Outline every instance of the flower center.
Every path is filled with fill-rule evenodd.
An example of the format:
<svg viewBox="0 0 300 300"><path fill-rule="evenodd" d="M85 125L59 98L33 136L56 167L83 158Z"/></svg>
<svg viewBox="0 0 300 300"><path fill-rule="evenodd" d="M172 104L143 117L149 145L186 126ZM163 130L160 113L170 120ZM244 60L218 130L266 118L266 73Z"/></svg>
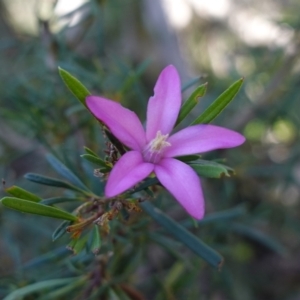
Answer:
<svg viewBox="0 0 300 300"><path fill-rule="evenodd" d="M143 155L144 159L148 162L154 163L158 163L161 158L163 151L166 147L171 146L170 142L165 141L167 140L169 136L168 134L164 135L163 136L160 130L156 133L156 137L147 144L143 151Z"/></svg>

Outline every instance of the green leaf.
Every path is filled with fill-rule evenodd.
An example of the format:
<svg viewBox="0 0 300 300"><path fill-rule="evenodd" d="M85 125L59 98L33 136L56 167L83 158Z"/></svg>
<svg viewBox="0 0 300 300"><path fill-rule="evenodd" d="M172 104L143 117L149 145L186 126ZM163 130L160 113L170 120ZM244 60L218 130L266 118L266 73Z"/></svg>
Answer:
<svg viewBox="0 0 300 300"><path fill-rule="evenodd" d="M38 256L27 262L22 266L25 271L29 270L30 269L34 269L39 268L45 265L50 265L48 264L56 263L68 255L69 255L69 252L64 247L60 247L48 252L44 254Z"/></svg>
<svg viewBox="0 0 300 300"><path fill-rule="evenodd" d="M149 178L147 179L142 183L134 189L129 191L129 194L132 194L143 190L153 185L159 184L160 183L158 179L156 177L154 178Z"/></svg>
<svg viewBox="0 0 300 300"><path fill-rule="evenodd" d="M217 224L219 223L222 227L225 224L223 223L232 221L232 219L238 218L245 215L247 213L246 206L242 204L230 209L217 212L206 215L203 219L202 219L196 222L200 225L213 224L211 223ZM195 226L193 220L190 219L183 222L182 225L187 228L191 228Z"/></svg>
<svg viewBox="0 0 300 300"><path fill-rule="evenodd" d="M7 207L16 210L27 213L35 214L49 217L67 220L72 221L77 221L77 217L65 211L52 207L30 201L17 198L9 197L5 197L1 199L2 204Z"/></svg>
<svg viewBox="0 0 300 300"><path fill-rule="evenodd" d="M199 102L199 98L204 96L206 92L207 88L207 83L206 83L197 87L196 89L184 103L181 108L180 111L179 115L176 122L176 126L180 123Z"/></svg>
<svg viewBox="0 0 300 300"><path fill-rule="evenodd" d="M55 230L52 235L52 241L55 241L56 240L62 236L66 233L66 228L71 225L70 221L66 221L66 220L62 222Z"/></svg>
<svg viewBox="0 0 300 300"><path fill-rule="evenodd" d="M287 249L280 243L272 237L271 237L263 232L254 228L238 223L234 223L228 228L230 229L236 233L237 233L250 239L255 241L276 253L283 256L287 254Z"/></svg>
<svg viewBox="0 0 300 300"><path fill-rule="evenodd" d="M55 157L53 155L49 154L47 154L46 158L51 165L58 173L69 181L74 185L83 190L89 191L89 190L76 175Z"/></svg>
<svg viewBox="0 0 300 300"><path fill-rule="evenodd" d="M47 293L47 295L43 295L43 296L42 300L51 300L64 299L68 299L71 292L72 293L73 292L81 286L85 284L88 280L89 279L85 276L82 277L77 279L72 282L71 283L60 288L57 288L51 292Z"/></svg>
<svg viewBox="0 0 300 300"><path fill-rule="evenodd" d="M86 235L80 237L74 247L73 252L76 255L80 253L82 251L83 251L87 243L88 237L87 233Z"/></svg>
<svg viewBox="0 0 300 300"><path fill-rule="evenodd" d="M118 296L112 288L109 288L108 293L108 298L111 300L122 300L120 299L124 300ZM128 299L123 299L126 300Z"/></svg>
<svg viewBox="0 0 300 300"><path fill-rule="evenodd" d="M126 287L124 290L119 286L115 286L112 290L111 288L108 293L109 297L110 300L132 300L133 298L128 296L129 293L130 296L130 292L127 294L125 291L127 291ZM139 297L135 299L141 299L141 297Z"/></svg>
<svg viewBox="0 0 300 300"><path fill-rule="evenodd" d="M211 248L204 243L194 235L172 219L161 211L152 205L148 200L140 204L144 211L148 214L157 222L162 226L179 241L185 245L196 254L201 257L214 267L220 269L223 263L223 259L221 255Z"/></svg>
<svg viewBox="0 0 300 300"><path fill-rule="evenodd" d="M197 223L202 225L205 224L221 222L222 224L227 221L229 221L235 218L237 218L243 216L247 213L246 205L242 204L233 208L225 210L218 212L212 213L206 216L201 220L197 221L199 222Z"/></svg>
<svg viewBox="0 0 300 300"><path fill-rule="evenodd" d="M92 235L92 239L91 248L92 252L96 255L99 253L102 243L100 234L99 229L99 228L96 224L93 229Z"/></svg>
<svg viewBox="0 0 300 300"><path fill-rule="evenodd" d="M164 284L167 288L172 289L173 285L174 287L180 279L185 276L186 268L185 264L181 261L177 261L179 262L175 262L169 270L168 274L164 280Z"/></svg>
<svg viewBox="0 0 300 300"><path fill-rule="evenodd" d="M33 173L28 173L23 177L30 181L41 184L45 185L52 186L69 189L72 190L83 193L83 194L91 196L85 191L80 189L75 186L68 183L64 181L49 177L48 177Z"/></svg>
<svg viewBox="0 0 300 300"><path fill-rule="evenodd" d="M84 151L85 149L86 153L96 157L98 157L98 155L93 151L89 148L85 146L84 147Z"/></svg>
<svg viewBox="0 0 300 300"><path fill-rule="evenodd" d="M69 250L73 252L73 255L76 255L80 253L85 247L87 242L88 237L87 233L86 235L80 237L72 240L71 241L67 247Z"/></svg>
<svg viewBox="0 0 300 300"><path fill-rule="evenodd" d="M181 250L182 244L176 240L170 238L163 235L159 233L150 232L148 235L150 239L154 241L158 244L162 246L165 250L169 251L176 259L185 260L187 259L185 255L183 254Z"/></svg>
<svg viewBox="0 0 300 300"><path fill-rule="evenodd" d="M188 82L182 85L181 90L182 93L192 86L195 85L200 82L201 77L197 77L193 79L192 79Z"/></svg>
<svg viewBox="0 0 300 300"><path fill-rule="evenodd" d="M105 161L104 161L98 157L95 156L90 154L82 154L84 155L80 155L80 156L88 161L93 163L98 166L104 168L109 170L107 171L111 170L111 167L106 164Z"/></svg>
<svg viewBox="0 0 300 300"><path fill-rule="evenodd" d="M220 178L225 176L229 177L234 174L234 170L231 168L222 164L213 161L201 160L200 159L195 162L189 164L196 172L199 175L204 177L213 178Z"/></svg>
<svg viewBox="0 0 300 300"><path fill-rule="evenodd" d="M197 155L185 155L187 156L183 156L177 157L177 159L183 162L187 162L194 161L200 159L201 156Z"/></svg>
<svg viewBox="0 0 300 300"><path fill-rule="evenodd" d="M66 278L52 279L44 281L42 281L32 284L26 286L16 290L8 295L2 300L19 300L23 299L25 296L41 290L56 288L56 287L64 285L69 284L82 277L73 277L71 278Z"/></svg>
<svg viewBox="0 0 300 300"><path fill-rule="evenodd" d="M81 198L65 197L54 197L52 198L44 199L39 203L46 205L51 205L61 203L67 202L82 201L85 199Z"/></svg>
<svg viewBox="0 0 300 300"><path fill-rule="evenodd" d="M140 77L152 63L153 62L152 59L147 58L138 65L136 71L136 75Z"/></svg>
<svg viewBox="0 0 300 300"><path fill-rule="evenodd" d="M74 114L80 112L85 111L85 107L84 107L80 104L75 103L77 104L75 105L74 105L65 110L65 114L68 118L69 117Z"/></svg>
<svg viewBox="0 0 300 300"><path fill-rule="evenodd" d="M17 186L12 186L4 190L7 192L7 193L15 197L31 201L36 202L38 202L42 200L42 199L34 194L23 189Z"/></svg>
<svg viewBox="0 0 300 300"><path fill-rule="evenodd" d="M85 101L86 97L90 95L90 93L84 85L77 79L68 72L65 70L59 67L59 69L58 67L59 73L63 81L68 88L81 103L85 106L87 106L86 105Z"/></svg>
<svg viewBox="0 0 300 300"><path fill-rule="evenodd" d="M242 84L244 79L242 78L240 79L234 83L217 98L195 121L193 121L191 125L200 124L207 124L209 123L219 115L230 103L234 98L238 92Z"/></svg>

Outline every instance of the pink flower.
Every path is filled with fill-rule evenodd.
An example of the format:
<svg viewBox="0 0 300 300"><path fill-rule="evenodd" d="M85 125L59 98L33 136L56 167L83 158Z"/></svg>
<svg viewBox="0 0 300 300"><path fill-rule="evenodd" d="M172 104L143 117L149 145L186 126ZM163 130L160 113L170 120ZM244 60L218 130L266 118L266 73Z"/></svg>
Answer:
<svg viewBox="0 0 300 300"><path fill-rule="evenodd" d="M212 125L196 125L188 127L170 136L178 116L182 102L181 97L181 85L178 73L174 66L170 65L161 72L154 89L154 95L148 101L146 131L135 113L125 108L118 103L98 96L87 96L86 101L87 106L96 118L102 121L110 130L115 137L131 150L125 153L114 166L108 178L105 190L105 197L114 197L130 188L147 177L150 173L154 172L161 183L187 211L194 219L201 219L204 215L204 200L199 177L191 167L175 158L181 156L195 154L217 149L229 148L241 145L245 140L244 136L228 129Z"/></svg>

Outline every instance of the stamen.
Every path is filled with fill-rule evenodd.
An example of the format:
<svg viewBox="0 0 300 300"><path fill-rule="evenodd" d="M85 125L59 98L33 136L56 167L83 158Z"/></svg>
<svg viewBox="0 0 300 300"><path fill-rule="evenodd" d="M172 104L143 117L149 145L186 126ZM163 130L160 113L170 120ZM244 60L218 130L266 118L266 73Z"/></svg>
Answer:
<svg viewBox="0 0 300 300"><path fill-rule="evenodd" d="M148 143L143 152L144 159L149 162L155 163L159 162L160 159L163 152L163 149L171 145L170 143L165 140L167 140L169 136L168 134L164 135L162 135L161 131L158 131L155 138Z"/></svg>
<svg viewBox="0 0 300 300"><path fill-rule="evenodd" d="M164 148L171 145L170 143L165 140L169 137L168 133L167 135L163 135L162 136L161 131L158 131L156 136L149 144L151 153L152 152L159 152Z"/></svg>

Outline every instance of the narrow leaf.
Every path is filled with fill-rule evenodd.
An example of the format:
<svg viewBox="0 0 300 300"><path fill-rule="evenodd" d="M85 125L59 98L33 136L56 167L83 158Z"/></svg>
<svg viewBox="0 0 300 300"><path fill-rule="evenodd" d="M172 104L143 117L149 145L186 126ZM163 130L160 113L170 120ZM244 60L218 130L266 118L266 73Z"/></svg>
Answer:
<svg viewBox="0 0 300 300"><path fill-rule="evenodd" d="M76 280L75 280L69 284L59 288L57 288L43 296L42 300L51 300L64 299L68 299L70 294L80 287L80 286L84 285L87 281L88 280L86 276L82 276L84 277L79 278Z"/></svg>
<svg viewBox="0 0 300 300"><path fill-rule="evenodd" d="M53 155L49 154L46 157L48 161L51 165L58 173L69 181L74 185L83 190L89 191L88 190L88 189L76 175L55 157Z"/></svg>
<svg viewBox="0 0 300 300"><path fill-rule="evenodd" d="M201 78L202 77L197 77L193 79L192 79L188 82L184 84L183 85L181 88L181 92L184 92L185 91L192 86L198 84Z"/></svg>
<svg viewBox="0 0 300 300"><path fill-rule="evenodd" d="M78 238L72 240L67 247L69 250L73 252L73 255L76 255L80 253L85 247L87 242L88 235L85 235Z"/></svg>
<svg viewBox="0 0 300 300"><path fill-rule="evenodd" d="M85 199L81 198L65 197L54 197L52 198L44 199L39 203L46 205L51 205L61 203L67 202L82 201Z"/></svg>
<svg viewBox="0 0 300 300"><path fill-rule="evenodd" d="M85 145L84 150L85 150L87 154L94 155L92 156L98 157L98 155L93 151L87 147Z"/></svg>
<svg viewBox="0 0 300 300"><path fill-rule="evenodd" d="M101 246L102 243L100 234L99 229L99 228L96 224L93 229L92 235L92 239L91 248L92 252L96 255L99 253Z"/></svg>
<svg viewBox="0 0 300 300"><path fill-rule="evenodd" d="M135 293L137 294L138 293L134 291L136 290L130 291L128 291L128 289L125 284L125 286L119 285L121 286L116 286L108 292L109 298L111 300L130 300L134 299L132 294ZM137 300L143 299L139 294L135 299L139 299ZM111 291L114 291L112 294Z"/></svg>
<svg viewBox="0 0 300 300"><path fill-rule="evenodd" d="M185 255L182 253L181 248L182 244L176 240L172 239L161 234L150 232L148 235L150 238L151 239L160 245L165 249L169 251L172 255L178 259L182 260L186 260L187 259Z"/></svg>
<svg viewBox="0 0 300 300"><path fill-rule="evenodd" d="M86 236L81 236L78 240L74 247L74 250L73 251L75 255L79 254L82 250L83 251L87 243L88 235L84 235Z"/></svg>
<svg viewBox="0 0 300 300"><path fill-rule="evenodd" d="M66 229L69 225L70 227L70 221L63 221L55 230L52 235L52 241L55 241L56 240L62 236L66 233Z"/></svg>
<svg viewBox="0 0 300 300"><path fill-rule="evenodd" d="M186 162L194 161L200 159L201 156L197 155L187 155L185 156L181 156L176 158L181 161Z"/></svg>
<svg viewBox="0 0 300 300"><path fill-rule="evenodd" d="M179 115L176 122L176 126L183 120L198 103L199 102L199 98L204 96L206 92L207 88L207 83L206 83L197 87L196 89L184 103L181 108L180 111Z"/></svg>
<svg viewBox="0 0 300 300"><path fill-rule="evenodd" d="M238 223L234 223L228 228L239 234L259 243L274 252L278 254L283 256L287 254L287 250L282 244L272 237L261 231L252 227L249 227L245 225Z"/></svg>
<svg viewBox="0 0 300 300"><path fill-rule="evenodd" d="M68 88L81 103L85 106L86 106L85 100L88 95L90 95L90 93L84 85L77 79L68 72L65 70L59 67L59 69L58 67L59 73L63 81Z"/></svg>
<svg viewBox="0 0 300 300"><path fill-rule="evenodd" d="M217 212L206 215L202 220L197 221L197 224L201 225L212 224L210 223L219 224L224 227L224 223L232 221L232 219L235 219L245 215L247 213L246 206L242 204L230 209ZM194 224L193 220L189 219L181 223L184 227L189 228L195 227L194 226Z"/></svg>
<svg viewBox="0 0 300 300"><path fill-rule="evenodd" d="M74 114L80 112L85 111L85 107L83 106L81 105L83 104L75 103L77 104L70 107L65 110L65 116L69 117Z"/></svg>
<svg viewBox="0 0 300 300"><path fill-rule="evenodd" d="M217 98L195 121L193 121L191 125L200 124L207 124L209 123L219 115L230 103L234 98L238 92L242 84L244 79L242 78L240 79L234 83Z"/></svg>
<svg viewBox="0 0 300 300"><path fill-rule="evenodd" d="M142 183L134 189L129 191L129 194L132 194L143 190L153 185L159 184L159 180L155 177L156 178L149 178L147 179Z"/></svg>
<svg viewBox="0 0 300 300"><path fill-rule="evenodd" d="M52 288L72 283L73 282L82 277L74 277L70 278L66 278L52 279L44 281L42 281L32 284L26 286L16 290L8 295L2 300L10 300L23 299L25 296L41 290L48 289L52 289Z"/></svg>
<svg viewBox="0 0 300 300"><path fill-rule="evenodd" d="M80 189L75 186L68 183L64 181L49 177L48 177L33 173L28 173L23 177L30 181L41 184L45 185L52 186L69 189L72 190L83 193L83 194L87 194L87 192Z"/></svg>
<svg viewBox="0 0 300 300"><path fill-rule="evenodd" d="M24 270L34 269L42 267L42 266L47 264L48 265L55 262L56 263L60 260L64 258L65 256L69 255L69 252L64 248L66 247L60 247L44 254L40 255L25 263L22 266Z"/></svg>
<svg viewBox="0 0 300 300"><path fill-rule="evenodd" d="M65 211L52 207L30 201L17 198L9 197L4 197L1 201L3 205L9 208L23 212L51 217L61 219L72 221L77 221L77 217Z"/></svg>
<svg viewBox="0 0 300 300"><path fill-rule="evenodd" d="M19 198L35 202L37 202L41 201L41 198L32 193L25 190L17 186L12 186L8 188L5 191L9 194L17 198Z"/></svg>
<svg viewBox="0 0 300 300"><path fill-rule="evenodd" d="M146 59L140 63L137 67L136 71L136 75L140 77L146 70L152 62L152 60L148 58L149 59Z"/></svg>
<svg viewBox="0 0 300 300"><path fill-rule="evenodd" d="M84 155L79 155L83 158L90 162L91 162L100 167L105 168L109 170L112 168L106 164L105 161L104 161L98 157L95 156L90 154L82 154Z"/></svg>
<svg viewBox="0 0 300 300"><path fill-rule="evenodd" d="M229 221L235 218L237 218L243 216L247 213L246 205L242 204L235 207L234 208L218 212L212 213L208 215L203 219L198 221L198 224L202 224L201 225L205 224L221 222L223 225L223 222Z"/></svg>
<svg viewBox="0 0 300 300"><path fill-rule="evenodd" d="M225 176L230 177L233 173L234 175L234 170L231 168L222 164L212 161L200 160L200 159L195 162L189 164L195 170L197 174L204 177L213 178L220 178Z"/></svg>
<svg viewBox="0 0 300 300"><path fill-rule="evenodd" d="M196 254L201 257L214 267L220 269L223 263L223 259L221 255L211 248L204 243L194 235L172 219L161 211L152 205L148 200L140 204L146 213L148 214L157 222L162 226L179 241L185 245Z"/></svg>

